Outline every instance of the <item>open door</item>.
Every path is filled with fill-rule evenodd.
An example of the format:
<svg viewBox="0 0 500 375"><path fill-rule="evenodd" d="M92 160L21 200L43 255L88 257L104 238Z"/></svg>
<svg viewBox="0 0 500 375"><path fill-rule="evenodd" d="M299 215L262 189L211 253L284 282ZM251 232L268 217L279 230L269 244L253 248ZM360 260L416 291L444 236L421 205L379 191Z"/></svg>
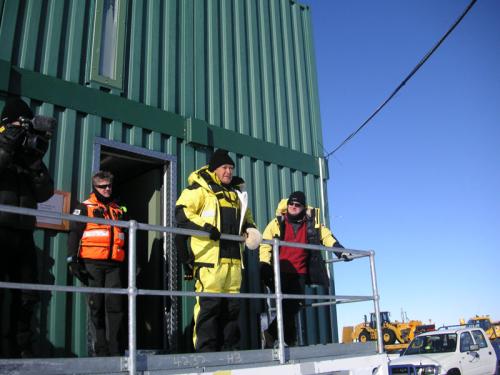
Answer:
<svg viewBox="0 0 500 375"><path fill-rule="evenodd" d="M93 170L108 170L114 174L114 197L120 205L126 207L130 218L138 222L154 225L173 226L173 210L176 194L175 158L165 154L125 144L97 138L94 145L94 161ZM137 289L177 290L177 263L171 234L138 230L137 235ZM160 352L175 352L178 320L176 299L153 296L137 296L137 349ZM123 334L123 347L126 348L127 335ZM124 280L127 280L127 268L123 267ZM123 332L127 330L127 317L125 317Z"/></svg>

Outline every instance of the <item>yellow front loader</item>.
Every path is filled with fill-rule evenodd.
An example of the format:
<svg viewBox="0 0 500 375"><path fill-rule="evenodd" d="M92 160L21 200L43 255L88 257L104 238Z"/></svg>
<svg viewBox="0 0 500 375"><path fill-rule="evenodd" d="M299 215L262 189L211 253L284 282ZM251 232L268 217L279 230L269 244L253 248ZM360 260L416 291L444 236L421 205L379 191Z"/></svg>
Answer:
<svg viewBox="0 0 500 375"><path fill-rule="evenodd" d="M500 321L495 321L497 322L492 321L489 315L476 315L475 317L471 318L465 323L464 319L460 319L460 324L477 325L483 329L488 336L491 341L493 341L500 338Z"/></svg>
<svg viewBox="0 0 500 375"><path fill-rule="evenodd" d="M421 321L413 320L406 322L390 321L388 312L385 311L380 313L382 328L383 341L384 345L392 345L398 343L403 344L407 344L418 334L427 331L435 329L435 325L423 325ZM376 327L375 314L371 312L370 321L367 320L366 315L364 322L359 324L354 327L344 327L343 332L343 342L347 343L355 341L362 342L373 341L377 341L377 332Z"/></svg>

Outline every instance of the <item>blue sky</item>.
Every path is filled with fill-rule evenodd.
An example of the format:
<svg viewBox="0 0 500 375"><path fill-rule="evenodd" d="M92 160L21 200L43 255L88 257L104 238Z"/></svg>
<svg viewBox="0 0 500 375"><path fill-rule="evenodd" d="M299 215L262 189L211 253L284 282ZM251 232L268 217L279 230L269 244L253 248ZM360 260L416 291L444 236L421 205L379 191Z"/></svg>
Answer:
<svg viewBox="0 0 500 375"><path fill-rule="evenodd" d="M500 300L498 296L498 277L500 262L500 82L500 1L479 0L455 30L416 75L367 127L329 159L328 195L332 230L346 247L375 250L381 309L390 311L392 319L401 320L401 309L411 318L439 324L457 324L460 318L467 318L476 314L489 314L493 319L500 320ZM462 0L376 1L301 0L311 6L324 142L324 148L330 151L361 124L387 97L456 20L470 2ZM368 295L371 291L368 259L335 265L337 295ZM360 322L373 308L372 302L341 305L338 309L339 327Z"/></svg>

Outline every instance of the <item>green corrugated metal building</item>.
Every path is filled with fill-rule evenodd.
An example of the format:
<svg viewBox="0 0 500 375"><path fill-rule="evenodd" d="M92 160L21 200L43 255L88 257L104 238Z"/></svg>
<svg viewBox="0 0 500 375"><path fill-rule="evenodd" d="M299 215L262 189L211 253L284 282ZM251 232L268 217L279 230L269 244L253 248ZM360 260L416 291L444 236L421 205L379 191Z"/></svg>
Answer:
<svg viewBox="0 0 500 375"><path fill-rule="evenodd" d="M21 95L37 113L56 117L58 126L45 159L58 190L71 193L71 203L83 200L89 195L91 172L100 168L109 168L116 174L116 186L132 217L141 222L171 225L173 204L179 191L186 186L189 173L205 164L215 148L227 148L236 162L236 173L246 179L252 211L261 231L273 216L277 202L294 190L305 190L310 204L320 206L320 160L322 140L310 8L289 0L0 0L0 110L8 95ZM84 295L44 293L35 324L37 328L37 351L43 356L87 356L87 315ZM183 331L190 325L192 300L184 297L170 301L156 297L138 297L138 348L171 352L187 350ZM147 289L180 288L190 290L192 285L182 281L169 236L153 233L141 233L138 237L138 287ZM63 285L73 282L68 276L66 262L67 231L41 229L36 231L41 283ZM323 308L305 311L303 322L307 326L304 344L335 341L337 333L335 311ZM245 301L242 317L242 348L259 348L259 303ZM248 253L244 292L258 292L260 284L257 278L258 254ZM311 288L310 293L322 292Z"/></svg>

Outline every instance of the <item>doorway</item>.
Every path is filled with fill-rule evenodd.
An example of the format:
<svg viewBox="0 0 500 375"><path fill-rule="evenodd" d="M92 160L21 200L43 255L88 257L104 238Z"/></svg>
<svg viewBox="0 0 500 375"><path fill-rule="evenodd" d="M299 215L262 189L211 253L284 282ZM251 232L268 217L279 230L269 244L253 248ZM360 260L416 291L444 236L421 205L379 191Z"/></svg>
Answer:
<svg viewBox="0 0 500 375"><path fill-rule="evenodd" d="M129 218L141 223L155 225L172 226L174 222L173 212L176 196L176 158L166 154L101 138L95 138L93 172L100 170L108 170L114 174L113 193L119 205L127 207ZM171 234L139 230L136 237L137 269L137 289L177 290L177 261ZM177 303L175 299L152 296L137 296L137 349L161 353L171 351L175 345L178 325ZM127 334L123 334L122 346L127 347ZM128 319L126 314L122 331L126 332ZM124 267L123 279L127 281L127 267Z"/></svg>

